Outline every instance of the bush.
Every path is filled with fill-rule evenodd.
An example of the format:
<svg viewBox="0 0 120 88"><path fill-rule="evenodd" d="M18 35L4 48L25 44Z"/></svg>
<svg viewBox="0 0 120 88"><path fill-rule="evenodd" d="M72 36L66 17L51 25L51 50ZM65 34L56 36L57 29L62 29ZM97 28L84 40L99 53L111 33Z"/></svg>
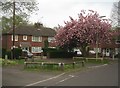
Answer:
<svg viewBox="0 0 120 88"><path fill-rule="evenodd" d="M2 55L2 58L5 59L6 51L6 49L2 48L2 53L1 51Z"/></svg>
<svg viewBox="0 0 120 88"><path fill-rule="evenodd" d="M48 53L50 59L51 58L71 58L76 54L74 52L70 52L60 51L52 51Z"/></svg>
<svg viewBox="0 0 120 88"><path fill-rule="evenodd" d="M19 58L22 54L22 49L18 48L14 48L14 58L19 59ZM12 59L13 50L9 51L6 52L6 53L8 57L8 59Z"/></svg>
<svg viewBox="0 0 120 88"><path fill-rule="evenodd" d="M75 54L74 52L68 52L62 49L52 48L43 48L43 55L48 57L49 58L71 58L76 55Z"/></svg>
<svg viewBox="0 0 120 88"><path fill-rule="evenodd" d="M46 56L48 55L46 54L53 51L57 51L57 49L56 48L45 48L41 49L43 50L43 55Z"/></svg>
<svg viewBox="0 0 120 88"><path fill-rule="evenodd" d="M44 48L48 48L49 47L49 43L48 40L45 40L44 43Z"/></svg>
<svg viewBox="0 0 120 88"><path fill-rule="evenodd" d="M22 49L20 48L14 48L14 56L16 59L20 59L19 58L22 54ZM12 49L12 51L13 51L13 50Z"/></svg>
<svg viewBox="0 0 120 88"><path fill-rule="evenodd" d="M11 51L7 51L6 53L8 57L8 59L11 59L12 55L12 52Z"/></svg>

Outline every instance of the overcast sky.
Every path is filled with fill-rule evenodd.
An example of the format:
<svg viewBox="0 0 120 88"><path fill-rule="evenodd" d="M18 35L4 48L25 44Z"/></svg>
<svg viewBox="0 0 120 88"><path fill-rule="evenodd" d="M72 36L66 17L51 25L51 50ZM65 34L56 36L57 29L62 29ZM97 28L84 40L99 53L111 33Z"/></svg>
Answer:
<svg viewBox="0 0 120 88"><path fill-rule="evenodd" d="M38 8L39 6L39 11L35 13L37 13L38 14L33 14L30 19L31 22L42 22L45 26L53 28L54 27L58 26L58 24L60 25L64 25L64 21L68 21L69 20L69 16L72 16L73 18L77 18L78 15L77 14L81 12L79 11L83 9L86 10L91 9L96 11L102 16L106 16L106 18L110 18L111 11L113 3L114 2L117 0L37 0L38 4L39 2Z"/></svg>

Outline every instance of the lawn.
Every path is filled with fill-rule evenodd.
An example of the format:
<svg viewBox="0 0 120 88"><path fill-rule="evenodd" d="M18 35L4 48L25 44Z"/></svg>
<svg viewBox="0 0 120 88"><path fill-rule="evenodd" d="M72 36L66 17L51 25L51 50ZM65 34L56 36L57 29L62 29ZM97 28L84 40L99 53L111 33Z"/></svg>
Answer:
<svg viewBox="0 0 120 88"><path fill-rule="evenodd" d="M5 59L0 58L0 65L4 66L15 65L20 64L18 65L23 65L25 61L24 59L17 59L13 60ZM44 62L44 60L34 60L37 62ZM30 59L29 61L31 61Z"/></svg>
<svg viewBox="0 0 120 88"><path fill-rule="evenodd" d="M83 68L82 63L78 63L79 61L83 61L83 59L71 60L73 59L68 59L68 61L65 59L58 59L58 62L55 58L55 60L53 59L51 60L56 62L55 63L61 62L65 61L64 66L64 68L60 68L59 65L51 64L47 64L49 65L42 66L39 64L31 64L27 66L28 67L23 70L36 71L59 71L60 70L69 71ZM0 58L0 64L2 64L2 66L11 66L20 65L24 65L24 61L26 61L24 59L14 60L8 60ZM88 64L97 64L95 65L104 64L109 64L110 61L107 59L103 59L103 61L99 60L96 61L96 59L89 59L87 60L88 61L84 60L85 62L85 66ZM42 62L40 63L45 62L51 62L50 58L49 60L44 59L46 60L42 59L36 59L38 60L34 60L34 62ZM73 67L73 62L78 62L74 65ZM71 63L66 63L69 62ZM30 59L29 61L31 61Z"/></svg>

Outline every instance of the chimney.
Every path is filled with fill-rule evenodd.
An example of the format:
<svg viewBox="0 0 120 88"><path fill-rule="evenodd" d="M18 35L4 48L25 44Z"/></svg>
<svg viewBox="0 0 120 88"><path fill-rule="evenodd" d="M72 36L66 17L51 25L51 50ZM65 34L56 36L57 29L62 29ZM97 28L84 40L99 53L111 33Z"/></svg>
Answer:
<svg viewBox="0 0 120 88"><path fill-rule="evenodd" d="M33 25L37 28L39 28L43 27L43 24L39 22L38 22Z"/></svg>

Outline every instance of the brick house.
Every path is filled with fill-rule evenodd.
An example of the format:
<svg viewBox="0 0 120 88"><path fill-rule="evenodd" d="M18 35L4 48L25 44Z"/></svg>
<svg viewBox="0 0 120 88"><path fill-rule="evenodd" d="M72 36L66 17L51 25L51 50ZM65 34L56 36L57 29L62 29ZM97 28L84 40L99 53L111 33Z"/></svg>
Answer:
<svg viewBox="0 0 120 88"><path fill-rule="evenodd" d="M116 54L120 53L120 27L116 27L114 31L112 32L114 33L112 42L110 43L106 43L102 42L102 43L98 45L98 53L101 53L103 55L104 53L104 56L111 56L111 54L118 55ZM93 51L96 51L96 44L91 44L90 47L95 50Z"/></svg>
<svg viewBox="0 0 120 88"><path fill-rule="evenodd" d="M54 40L54 36L56 33L54 29L53 31L53 29L41 26L38 27L34 26L18 26L15 30L15 47L20 47L24 50L27 50L33 53L34 54L40 53L42 52L42 48L43 48L45 44L44 44L45 42L43 41L48 40L49 44L49 47L54 47L55 45L52 41ZM2 47L8 50L12 49L13 45L13 30L8 30L10 31L3 32L2 35Z"/></svg>

